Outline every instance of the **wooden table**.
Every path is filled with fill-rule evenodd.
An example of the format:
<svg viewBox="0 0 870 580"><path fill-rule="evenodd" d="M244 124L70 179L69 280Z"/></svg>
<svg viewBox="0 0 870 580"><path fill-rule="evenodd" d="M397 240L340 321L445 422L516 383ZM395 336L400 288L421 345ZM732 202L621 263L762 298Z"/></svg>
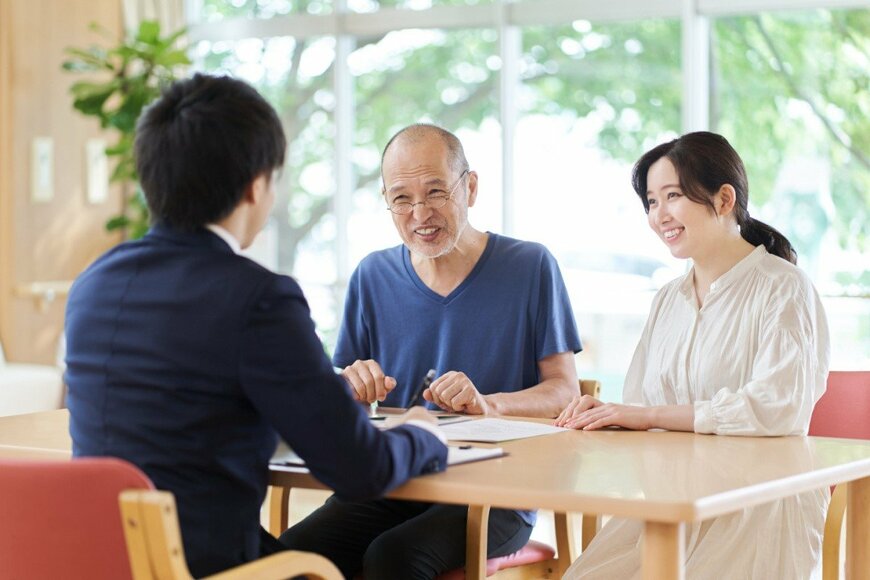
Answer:
<svg viewBox="0 0 870 580"><path fill-rule="evenodd" d="M519 509L541 509L613 515L644 520L643 575L645 579L683 578L683 539L685 522L703 520L813 489L848 482L847 539L847 577L870 580L870 441L809 437L747 438L664 432L602 431L594 432L573 431L504 443L507 457L451 467L447 472L415 478L388 494L390 498ZM0 418L0 457L69 457L66 410L20 416ZM284 487L325 488L304 470L272 472L271 484Z"/></svg>
<svg viewBox="0 0 870 580"><path fill-rule="evenodd" d="M69 459L71 455L71 439L68 431L69 415L66 409L60 410L0 417L0 458L12 459L21 458L46 459Z"/></svg>

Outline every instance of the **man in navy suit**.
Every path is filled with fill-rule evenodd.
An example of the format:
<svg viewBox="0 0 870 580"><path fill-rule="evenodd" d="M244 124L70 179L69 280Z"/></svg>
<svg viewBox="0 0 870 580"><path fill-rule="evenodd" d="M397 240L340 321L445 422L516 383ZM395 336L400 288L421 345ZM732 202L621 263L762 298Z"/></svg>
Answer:
<svg viewBox="0 0 870 580"><path fill-rule="evenodd" d="M276 111L252 88L236 79L198 75L173 85L141 116L135 142L137 169L155 225L142 240L121 244L100 258L77 279L70 294L66 315L68 404L74 456L119 456L141 467L159 488L175 493L188 565L195 576L207 575L282 549L281 545L259 526L259 511L265 495L269 461L280 435L306 462L314 475L341 496L350 499L375 498L418 474L444 470L447 454L442 435L424 413L412 414L395 428L382 432L372 427L361 405L350 396L348 385L335 373L316 335L304 296L294 279L274 273L237 254L260 232L274 201L274 173L283 166L286 142Z"/></svg>

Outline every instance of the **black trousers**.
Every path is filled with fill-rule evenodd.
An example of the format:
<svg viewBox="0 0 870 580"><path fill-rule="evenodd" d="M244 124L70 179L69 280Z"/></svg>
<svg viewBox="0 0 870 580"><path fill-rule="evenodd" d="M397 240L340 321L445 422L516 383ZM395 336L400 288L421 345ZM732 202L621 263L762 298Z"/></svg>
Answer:
<svg viewBox="0 0 870 580"><path fill-rule="evenodd" d="M466 531L467 507L383 499L361 502L344 502L332 495L323 506L281 535L280 542L289 549L309 551L323 555L334 563L348 579L362 572L367 580L393 580L430 579L443 572L464 566L466 555ZM526 544L533 528L514 511L492 509L489 516L488 537L488 557L503 556L517 551Z"/></svg>

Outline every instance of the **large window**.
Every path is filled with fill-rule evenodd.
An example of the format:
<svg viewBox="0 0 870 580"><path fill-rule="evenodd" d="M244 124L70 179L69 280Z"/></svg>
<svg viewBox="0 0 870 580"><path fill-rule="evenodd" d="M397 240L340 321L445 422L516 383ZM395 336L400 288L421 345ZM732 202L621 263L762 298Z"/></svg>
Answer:
<svg viewBox="0 0 870 580"><path fill-rule="evenodd" d="M274 17L292 14L324 14L332 12L334 0L204 0L200 2L190 2L198 8L198 15L201 22L216 22L236 18L247 18L270 19Z"/></svg>
<svg viewBox="0 0 870 580"><path fill-rule="evenodd" d="M868 256L870 228L870 29L870 10L838 11L817 10L759 14L717 19L713 28L713 92L711 100L713 128L730 139L746 163L750 181L751 213L783 232L798 250L798 265L812 277L823 298L831 329L834 369L863 364L866 369L870 352L870 263Z"/></svg>
<svg viewBox="0 0 870 580"><path fill-rule="evenodd" d="M811 275L826 304L833 340L833 368L866 368L870 363L870 237L870 10L845 8L846 0L795 1L797 10L786 10L789 0L759 0L751 13L724 0L702 0L693 13L682 0L621 0L598 4L556 0L190 0L196 56L202 69L230 72L254 83L274 104L283 118L291 146L275 215L253 254L269 266L294 275L301 282L328 350L334 344L348 274L366 253L400 243L380 193L379 161L382 148L394 131L412 122L431 121L455 130L465 145L471 167L480 173L480 195L469 219L476 227L543 243L556 255L565 277L586 350L576 360L581 376L603 380L605 400L619 400L627 366L657 288L686 270L653 235L630 184L630 166L645 149L686 131L709 128L725 135L745 159L750 179L751 213L784 232L799 250L799 265Z"/></svg>
<svg viewBox="0 0 870 580"><path fill-rule="evenodd" d="M480 4L490 4L498 0L347 0L349 10L360 12L373 12L383 8L394 8L414 10L423 10L438 6L464 6Z"/></svg>
<svg viewBox="0 0 870 580"><path fill-rule="evenodd" d="M679 50L680 22L655 20L601 25L581 20L559 27L529 27L523 30L519 75L521 82L518 98L519 112L513 174L516 186L513 228L518 237L543 242L557 257L568 288L585 351L576 358L581 375L602 380L602 397L615 401L620 399L623 380L655 291L669 279L679 274L684 266L672 258L647 225L646 215L630 184L631 164L648 148L679 133L681 106Z"/></svg>

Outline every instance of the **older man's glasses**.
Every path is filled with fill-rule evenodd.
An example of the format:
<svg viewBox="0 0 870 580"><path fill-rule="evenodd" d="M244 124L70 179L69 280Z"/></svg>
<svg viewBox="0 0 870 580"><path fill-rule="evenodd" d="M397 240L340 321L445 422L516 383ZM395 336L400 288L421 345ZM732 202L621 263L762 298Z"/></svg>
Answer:
<svg viewBox="0 0 870 580"><path fill-rule="evenodd" d="M406 201L395 201L389 205L387 209L393 213L399 215L406 215L411 214L416 206L419 205L433 209L439 209L445 206L449 200L453 197L458 186L466 175L470 172L467 168L462 173L453 186L449 188L448 192L434 193L427 196L426 200L419 202L413 203Z"/></svg>

